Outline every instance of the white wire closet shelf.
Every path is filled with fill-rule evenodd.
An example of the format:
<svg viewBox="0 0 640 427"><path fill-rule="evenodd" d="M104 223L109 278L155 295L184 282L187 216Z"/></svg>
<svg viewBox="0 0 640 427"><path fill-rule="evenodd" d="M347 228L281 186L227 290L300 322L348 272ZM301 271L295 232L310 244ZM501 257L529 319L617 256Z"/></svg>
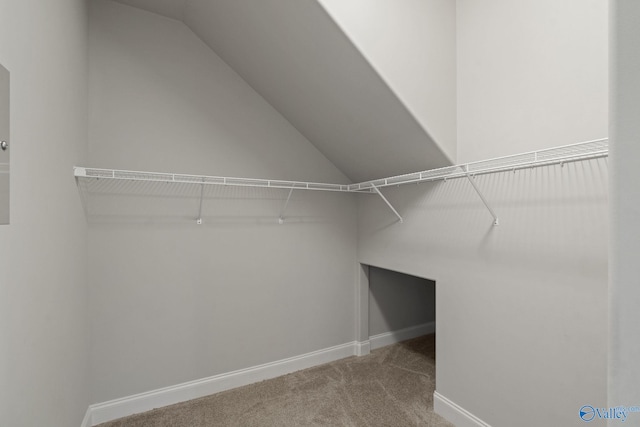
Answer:
<svg viewBox="0 0 640 427"><path fill-rule="evenodd" d="M139 171L74 167L74 174L76 178L83 179L106 179L128 181L158 182L201 185L214 185L248 187L283 189L313 190L346 192L350 191L348 185L325 183L308 182L262 179L230 177L195 175Z"/></svg>
<svg viewBox="0 0 640 427"><path fill-rule="evenodd" d="M380 191L381 188L406 184L461 178L468 178L494 219L494 224L498 226L498 219L472 178L476 175L516 170L600 158L608 156L608 138L601 139L480 161L411 173L352 184L342 184L247 178L197 175L80 167L74 167L74 175L79 187L84 194L85 198L105 187L97 184L105 181L113 181L125 186L129 183L167 183L180 184L179 188L186 188L191 192L195 188L201 188L200 197L204 186L226 186L283 189L290 189L287 204L293 190L330 191L334 192L378 194L402 223L402 218ZM201 223L200 216L197 223ZM279 220L282 223L282 214Z"/></svg>
<svg viewBox="0 0 640 427"><path fill-rule="evenodd" d="M349 186L349 191L360 191L370 189L374 187L380 188L404 184L459 178L484 174L522 169L599 158L608 156L608 138L600 139L546 149L463 164L456 165L373 180L355 184Z"/></svg>

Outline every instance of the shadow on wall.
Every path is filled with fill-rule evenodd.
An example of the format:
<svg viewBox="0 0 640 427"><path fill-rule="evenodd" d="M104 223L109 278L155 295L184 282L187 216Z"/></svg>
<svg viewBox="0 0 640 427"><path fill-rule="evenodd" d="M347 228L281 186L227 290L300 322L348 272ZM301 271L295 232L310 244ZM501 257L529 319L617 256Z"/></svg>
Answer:
<svg viewBox="0 0 640 427"><path fill-rule="evenodd" d="M80 197L84 206L87 220L91 224L118 224L122 226L133 225L137 226L144 225L187 226L196 225L196 218L202 218L202 227L221 226L280 225L279 219L283 218L283 223L289 225L333 222L339 210L328 209L324 206L345 202L351 195L347 194L294 191L289 199L289 189L260 188L208 185L204 186L176 183L157 182L105 180L81 180L78 185Z"/></svg>
<svg viewBox="0 0 640 427"><path fill-rule="evenodd" d="M498 264L513 268L537 269L542 265L574 274L577 270L587 275L606 266L606 257L595 256L588 247L601 240L602 231L600 225L606 222L608 159L602 158L593 160L482 175L475 177L476 183L500 219L500 226L492 226L493 219L466 178L386 188L384 194L404 218L404 223L390 222L395 220L392 212L378 205L382 202L363 197L359 198L359 258L361 262L421 276L428 275L438 279L453 272L448 267L469 260L474 262Z"/></svg>
<svg viewBox="0 0 640 427"><path fill-rule="evenodd" d="M369 332L371 336L405 329L433 322L436 320L435 313L436 308L435 299L435 281L371 266L369 274Z"/></svg>
<svg viewBox="0 0 640 427"><path fill-rule="evenodd" d="M380 230L379 225L393 218L393 214L379 205L379 201L363 197L359 198L358 262L437 279L438 354L437 377L439 393L492 425L513 425L512 415L486 411L496 395L506 407L516 408L526 401L553 408L554 425L576 425L578 409L587 402L606 402L606 346L593 344L607 341L607 320L608 160L604 158L565 164L476 176L476 183L500 218L500 225L493 228L491 216L467 179L458 179L385 189L384 194L404 218L404 223ZM540 420L522 418L522 426L540 425ZM551 384L557 392L550 398L546 392ZM548 363L539 363L540 355Z"/></svg>

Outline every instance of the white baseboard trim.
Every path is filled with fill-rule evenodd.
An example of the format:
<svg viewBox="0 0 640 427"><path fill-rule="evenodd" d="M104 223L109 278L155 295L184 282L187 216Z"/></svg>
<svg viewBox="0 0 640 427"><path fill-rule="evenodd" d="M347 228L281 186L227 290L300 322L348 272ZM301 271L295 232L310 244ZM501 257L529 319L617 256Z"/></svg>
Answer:
<svg viewBox="0 0 640 427"><path fill-rule="evenodd" d="M375 335L370 337L370 348L373 350L396 343L428 334L435 333L436 327L435 321L395 331Z"/></svg>
<svg viewBox="0 0 640 427"><path fill-rule="evenodd" d="M364 356L370 354L371 348L371 344L369 340L365 341L356 343L356 355L359 356Z"/></svg>
<svg viewBox="0 0 640 427"><path fill-rule="evenodd" d="M84 418L82 422L81 427L92 427L93 425L91 412L91 408L88 408L85 414Z"/></svg>
<svg viewBox="0 0 640 427"><path fill-rule="evenodd" d="M373 336L368 341L348 343L290 358L245 369L235 371L189 382L92 405L88 409L81 427L89 427L131 415L205 396L272 378L355 355L362 356L369 354L371 350L379 348L405 340L435 332L435 322L428 323L400 330Z"/></svg>
<svg viewBox="0 0 640 427"><path fill-rule="evenodd" d="M458 427L491 427L491 426L444 396L435 391L434 394L434 412L441 416Z"/></svg>
<svg viewBox="0 0 640 427"><path fill-rule="evenodd" d="M82 427L87 427L135 414L201 397L272 378L355 355L365 348L360 346L358 342L353 342L278 361L214 376L110 401L91 405L88 410Z"/></svg>

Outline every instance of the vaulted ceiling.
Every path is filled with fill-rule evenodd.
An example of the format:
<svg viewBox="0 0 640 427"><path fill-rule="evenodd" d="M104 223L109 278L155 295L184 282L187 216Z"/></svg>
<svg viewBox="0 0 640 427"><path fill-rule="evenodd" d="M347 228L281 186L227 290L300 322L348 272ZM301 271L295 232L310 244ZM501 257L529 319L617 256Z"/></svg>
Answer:
<svg viewBox="0 0 640 427"><path fill-rule="evenodd" d="M123 3L182 21L251 86L259 93L350 179L357 182L449 165L451 161L433 139L316 0L115 0Z"/></svg>

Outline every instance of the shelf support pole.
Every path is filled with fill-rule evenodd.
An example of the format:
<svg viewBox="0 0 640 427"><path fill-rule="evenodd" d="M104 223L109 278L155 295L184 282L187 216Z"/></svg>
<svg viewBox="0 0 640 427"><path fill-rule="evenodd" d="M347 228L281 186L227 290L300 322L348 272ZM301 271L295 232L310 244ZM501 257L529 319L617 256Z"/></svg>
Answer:
<svg viewBox="0 0 640 427"><path fill-rule="evenodd" d="M284 214L285 212L293 192L294 188L292 187L284 204L280 214L279 217L278 222L281 226L284 222Z"/></svg>
<svg viewBox="0 0 640 427"><path fill-rule="evenodd" d="M480 190L475 182L473 177L469 173L468 169L468 165L465 165L463 169L464 173L483 203L490 213L494 220L493 225L498 227L499 223L499 218L491 207L481 191Z"/></svg>
<svg viewBox="0 0 640 427"><path fill-rule="evenodd" d="M204 182L201 186L200 198L199 209L198 217L196 221L197 224L200 225L202 224L202 215L201 217L202 211L203 200L204 188Z"/></svg>
<svg viewBox="0 0 640 427"><path fill-rule="evenodd" d="M400 223L403 223L403 219L402 217L392 205L375 185L371 185L374 190L381 198L393 212L398 218Z"/></svg>

